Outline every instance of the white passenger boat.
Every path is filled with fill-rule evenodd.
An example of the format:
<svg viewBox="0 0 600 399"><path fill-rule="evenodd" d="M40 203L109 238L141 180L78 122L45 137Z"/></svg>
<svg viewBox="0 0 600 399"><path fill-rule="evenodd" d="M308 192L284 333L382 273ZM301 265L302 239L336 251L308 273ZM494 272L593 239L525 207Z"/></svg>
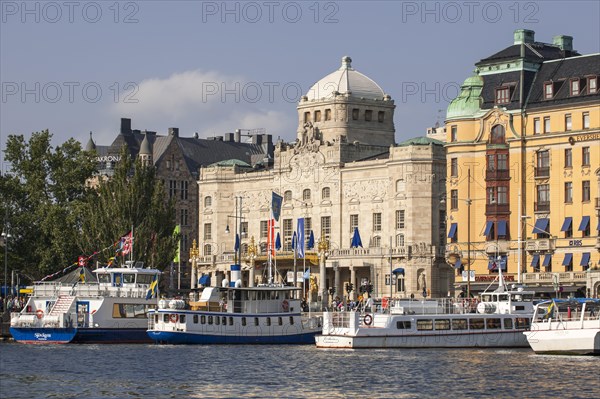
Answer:
<svg viewBox="0 0 600 399"><path fill-rule="evenodd" d="M313 344L315 335L321 330L320 319L316 316L304 318L301 311L301 303L294 294L301 289L287 286L269 285L254 287L240 287L238 283L236 287L205 287L199 301L186 304L183 300L159 301L159 308L151 313L149 321L148 334L155 342L167 344Z"/></svg>
<svg viewBox="0 0 600 399"><path fill-rule="evenodd" d="M152 342L146 334L148 314L149 310L156 307L158 278L161 272L155 269L146 269L141 262L126 262L125 267L103 267L92 271L95 277L93 281L59 282L41 282L34 284L32 295L21 312L12 314L10 331L16 342L37 344L60 343L133 343Z"/></svg>
<svg viewBox="0 0 600 399"><path fill-rule="evenodd" d="M528 347L523 332L529 329L534 307L533 302L534 292L521 289L507 290L502 281L495 291L481 294L481 301L471 300L436 299L424 300L392 300L389 309L386 313L336 312L326 312L323 316L323 332L316 337L317 348L392 348L473 347Z"/></svg>
<svg viewBox="0 0 600 399"><path fill-rule="evenodd" d="M536 353L547 354L600 355L600 299L582 298L574 298L572 299L554 299L542 302L536 305L534 316L530 332L524 332L530 345Z"/></svg>

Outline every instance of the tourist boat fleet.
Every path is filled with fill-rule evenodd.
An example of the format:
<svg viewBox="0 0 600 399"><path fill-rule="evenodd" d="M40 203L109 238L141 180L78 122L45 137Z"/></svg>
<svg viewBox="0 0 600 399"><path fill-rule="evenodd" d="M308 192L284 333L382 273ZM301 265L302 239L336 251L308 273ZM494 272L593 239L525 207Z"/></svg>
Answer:
<svg viewBox="0 0 600 399"><path fill-rule="evenodd" d="M38 344L53 343L136 343L152 342L146 332L149 311L156 307L157 287L160 270L144 268L141 262L127 261L124 267L103 267L93 270L95 281L78 281L74 283L48 282L41 282L34 284L32 293L22 311L11 315L10 333L17 342Z"/></svg>
<svg viewBox="0 0 600 399"><path fill-rule="evenodd" d="M533 321L530 331L524 332L531 347L536 353L547 354L600 355L600 299L582 298L574 298L570 299L554 299L542 302L536 305Z"/></svg>

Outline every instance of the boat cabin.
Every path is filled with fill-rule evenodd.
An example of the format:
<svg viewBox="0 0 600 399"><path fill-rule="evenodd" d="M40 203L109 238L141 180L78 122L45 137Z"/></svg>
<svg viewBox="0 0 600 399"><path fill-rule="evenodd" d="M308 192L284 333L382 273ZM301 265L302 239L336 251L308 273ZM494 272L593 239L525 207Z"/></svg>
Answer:
<svg viewBox="0 0 600 399"><path fill-rule="evenodd" d="M293 291L298 291L299 288L280 286L260 286L256 287L207 287L203 290L199 301L189 303L192 310L214 311L232 313L266 313L289 312L296 312L300 311L300 304L298 299L294 299Z"/></svg>

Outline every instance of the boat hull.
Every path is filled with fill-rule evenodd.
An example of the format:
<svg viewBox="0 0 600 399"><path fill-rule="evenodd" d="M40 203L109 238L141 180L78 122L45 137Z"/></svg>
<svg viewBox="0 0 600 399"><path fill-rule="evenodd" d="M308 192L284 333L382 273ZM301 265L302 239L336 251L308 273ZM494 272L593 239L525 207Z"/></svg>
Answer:
<svg viewBox="0 0 600 399"><path fill-rule="evenodd" d="M65 344L71 342L74 338L77 332L77 328L19 328L11 327L10 332L14 340L20 343L31 344Z"/></svg>
<svg viewBox="0 0 600 399"><path fill-rule="evenodd" d="M530 346L537 354L554 354L577 355L600 355L600 328L592 329L564 329L542 330L535 330L533 326L531 331L525 333Z"/></svg>
<svg viewBox="0 0 600 399"><path fill-rule="evenodd" d="M150 338L157 343L164 344L199 344L203 345L214 344L314 344L317 331L297 334L283 335L248 335L244 336L238 335L227 335L205 334L186 332L160 331L148 331L147 333Z"/></svg>
<svg viewBox="0 0 600 399"><path fill-rule="evenodd" d="M92 344L98 343L121 344L146 343L151 343L152 341L148 336L145 328L128 329L114 328L19 328L11 327L10 332L16 342L27 344L64 344L69 343Z"/></svg>

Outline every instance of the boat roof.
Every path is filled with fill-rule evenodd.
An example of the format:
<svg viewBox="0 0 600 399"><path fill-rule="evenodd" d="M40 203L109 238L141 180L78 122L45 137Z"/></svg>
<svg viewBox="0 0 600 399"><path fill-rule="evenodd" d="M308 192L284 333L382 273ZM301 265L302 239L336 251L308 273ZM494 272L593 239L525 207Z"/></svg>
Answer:
<svg viewBox="0 0 600 399"><path fill-rule="evenodd" d="M275 285L261 285L253 287L219 287L221 288L231 290L255 291L263 291L267 290L272 291L282 291L297 290L301 290L301 288L289 286Z"/></svg>
<svg viewBox="0 0 600 399"><path fill-rule="evenodd" d="M155 269L136 268L122 267L102 267L94 270L93 269L93 273L127 273L150 274L162 274L161 270Z"/></svg>
<svg viewBox="0 0 600 399"><path fill-rule="evenodd" d="M539 301L539 305L545 304L553 302L558 304L571 303L580 303L578 304L591 303L600 304L600 299L596 298L569 298L565 299L553 298L551 299L540 302Z"/></svg>

